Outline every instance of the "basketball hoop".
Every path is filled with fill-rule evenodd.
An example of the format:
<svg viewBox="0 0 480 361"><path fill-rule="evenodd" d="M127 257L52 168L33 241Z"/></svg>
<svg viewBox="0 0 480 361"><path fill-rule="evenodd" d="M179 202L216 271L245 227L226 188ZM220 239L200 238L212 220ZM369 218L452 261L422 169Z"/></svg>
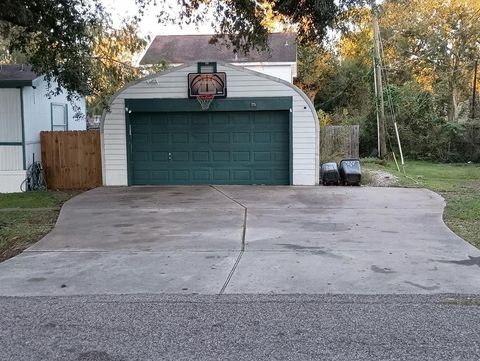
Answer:
<svg viewBox="0 0 480 361"><path fill-rule="evenodd" d="M215 97L215 95L213 94L205 94L201 95L197 95L196 98L200 105L202 110L208 110L210 105Z"/></svg>

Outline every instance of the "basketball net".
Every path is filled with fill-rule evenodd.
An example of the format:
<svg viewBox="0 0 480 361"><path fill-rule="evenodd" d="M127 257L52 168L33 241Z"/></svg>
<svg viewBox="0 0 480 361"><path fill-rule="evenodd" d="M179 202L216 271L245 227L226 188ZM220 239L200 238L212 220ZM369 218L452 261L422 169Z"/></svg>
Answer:
<svg viewBox="0 0 480 361"><path fill-rule="evenodd" d="M215 96L216 95L210 94L205 94L203 95L197 95L196 98L200 105L202 110L208 110L210 105L212 102Z"/></svg>

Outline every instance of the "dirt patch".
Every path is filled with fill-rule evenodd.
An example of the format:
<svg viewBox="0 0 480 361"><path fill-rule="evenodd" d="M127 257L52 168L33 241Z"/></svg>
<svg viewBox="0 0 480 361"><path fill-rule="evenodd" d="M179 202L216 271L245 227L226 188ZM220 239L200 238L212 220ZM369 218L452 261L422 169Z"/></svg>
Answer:
<svg viewBox="0 0 480 361"><path fill-rule="evenodd" d="M368 172L368 184L365 185L376 187L388 187L397 185L399 180L396 176L386 171L378 170L365 170L365 172Z"/></svg>
<svg viewBox="0 0 480 361"><path fill-rule="evenodd" d="M7 249L2 252L0 252L0 262L2 262L17 255L21 253L27 248L28 248L28 245L23 246L25 247L19 247L11 249Z"/></svg>

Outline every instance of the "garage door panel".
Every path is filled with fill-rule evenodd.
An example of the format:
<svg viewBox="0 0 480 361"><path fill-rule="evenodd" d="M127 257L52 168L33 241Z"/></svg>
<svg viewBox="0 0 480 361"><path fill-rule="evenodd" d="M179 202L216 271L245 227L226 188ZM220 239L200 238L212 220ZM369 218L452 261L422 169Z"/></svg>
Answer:
<svg viewBox="0 0 480 361"><path fill-rule="evenodd" d="M182 184L186 184L190 178L190 169L176 169L171 171L173 181Z"/></svg>
<svg viewBox="0 0 480 361"><path fill-rule="evenodd" d="M234 162L250 162L251 158L250 153L250 151L233 151L232 153L232 157Z"/></svg>
<svg viewBox="0 0 480 361"><path fill-rule="evenodd" d="M192 143L204 144L208 144L209 142L210 136L209 138L209 133L207 133L201 132L203 133L197 132L193 132L192 135L191 139Z"/></svg>
<svg viewBox="0 0 480 361"><path fill-rule="evenodd" d="M235 182L247 182L251 180L251 170L249 169L233 169L232 172L232 181Z"/></svg>
<svg viewBox="0 0 480 361"><path fill-rule="evenodd" d="M216 162L229 162L230 160L230 152L228 151L216 151L212 152L213 161Z"/></svg>
<svg viewBox="0 0 480 361"><path fill-rule="evenodd" d="M192 160L195 162L209 162L210 158L210 152L208 151L193 151L192 154Z"/></svg>
<svg viewBox="0 0 480 361"><path fill-rule="evenodd" d="M152 143L157 143L161 145L167 145L168 143L168 133L153 133L152 131L151 137Z"/></svg>
<svg viewBox="0 0 480 361"><path fill-rule="evenodd" d="M270 180L271 178L272 180L272 173L271 169L255 169L254 172L254 177L255 181L261 182L265 182Z"/></svg>
<svg viewBox="0 0 480 361"><path fill-rule="evenodd" d="M136 132L137 133L133 133L132 138L133 136L132 141L135 143L148 143L149 138L149 134L147 133L143 134Z"/></svg>
<svg viewBox="0 0 480 361"><path fill-rule="evenodd" d="M161 170L152 170L151 173L151 179L157 183L161 183L168 182L169 178L169 171L164 169L159 169Z"/></svg>
<svg viewBox="0 0 480 361"><path fill-rule="evenodd" d="M246 119L247 121L252 118L252 113L248 112L232 112L229 114L229 118L231 122L231 124L234 124L236 122L245 122Z"/></svg>
<svg viewBox="0 0 480 361"><path fill-rule="evenodd" d="M285 173L289 170L285 168L284 169L278 168L280 169L274 169L273 172L273 179L277 181L283 181L285 178Z"/></svg>
<svg viewBox="0 0 480 361"><path fill-rule="evenodd" d="M168 152L164 151L155 151L151 153L152 155L152 161L155 162L166 162L169 160L168 157ZM135 161L135 158L134 159Z"/></svg>
<svg viewBox="0 0 480 361"><path fill-rule="evenodd" d="M179 162L188 162L190 159L190 153L187 151L172 151L171 153L171 157L172 163Z"/></svg>
<svg viewBox="0 0 480 361"><path fill-rule="evenodd" d="M211 113L211 118L209 123L209 127L213 130L220 130L227 131L228 129L228 114L224 113Z"/></svg>
<svg viewBox="0 0 480 361"><path fill-rule="evenodd" d="M149 160L149 154L151 154L147 151L138 151L134 153L132 157L132 160L136 162L147 161Z"/></svg>
<svg viewBox="0 0 480 361"><path fill-rule="evenodd" d="M214 168L212 172L213 174L212 178L212 182L216 184L227 184L229 183L231 178L230 175L230 169L216 169Z"/></svg>
<svg viewBox="0 0 480 361"><path fill-rule="evenodd" d="M271 143L271 133L267 132L255 132L254 135L253 139L254 143Z"/></svg>
<svg viewBox="0 0 480 361"><path fill-rule="evenodd" d="M147 170L141 170L133 169L133 176L136 181L136 184L141 184L139 185L146 184L150 184L151 179L150 174L151 173Z"/></svg>
<svg viewBox="0 0 480 361"><path fill-rule="evenodd" d="M209 183L210 181L210 169L208 168L205 168L201 169L192 169L192 180L196 183L200 182L201 183Z"/></svg>
<svg viewBox="0 0 480 361"><path fill-rule="evenodd" d="M271 161L271 152L267 151L264 151L260 152L254 152L254 161Z"/></svg>
<svg viewBox="0 0 480 361"><path fill-rule="evenodd" d="M228 144L230 140L229 133L225 132L214 132L212 135L212 143L219 143Z"/></svg>
<svg viewBox="0 0 480 361"><path fill-rule="evenodd" d="M201 131L207 129L209 125L209 119L208 115L200 115L193 117L191 120L191 129L193 130L197 130L197 129Z"/></svg>
<svg viewBox="0 0 480 361"><path fill-rule="evenodd" d="M179 130L183 130L189 127L189 114L187 113L179 113L177 114L173 113L169 113L168 117L168 121L170 129L174 130L178 129Z"/></svg>
<svg viewBox="0 0 480 361"><path fill-rule="evenodd" d="M188 144L189 142L189 134L186 132L175 132L171 133L171 143L174 144Z"/></svg>
<svg viewBox="0 0 480 361"><path fill-rule="evenodd" d="M285 132L276 132L272 134L272 136L273 142L279 144L284 144L289 142L289 134Z"/></svg>
<svg viewBox="0 0 480 361"><path fill-rule="evenodd" d="M270 127L271 123L271 119L270 116L266 115L258 119L255 119L255 128L263 128Z"/></svg>
<svg viewBox="0 0 480 361"><path fill-rule="evenodd" d="M174 113L153 114L143 113L134 114L130 119L132 123L132 150L130 159L131 160L132 184L289 184L289 112L277 112Z"/></svg>
<svg viewBox="0 0 480 361"><path fill-rule="evenodd" d="M250 133L248 132L233 132L232 135L232 143L235 144L249 144L250 142Z"/></svg>

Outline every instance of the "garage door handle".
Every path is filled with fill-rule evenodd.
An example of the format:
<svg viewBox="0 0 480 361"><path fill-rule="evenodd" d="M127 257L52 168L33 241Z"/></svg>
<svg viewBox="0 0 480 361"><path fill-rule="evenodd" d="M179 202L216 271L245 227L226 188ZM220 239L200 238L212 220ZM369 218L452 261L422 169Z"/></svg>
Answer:
<svg viewBox="0 0 480 361"><path fill-rule="evenodd" d="M172 153L169 152L168 155L168 159L171 160L172 160Z"/></svg>

